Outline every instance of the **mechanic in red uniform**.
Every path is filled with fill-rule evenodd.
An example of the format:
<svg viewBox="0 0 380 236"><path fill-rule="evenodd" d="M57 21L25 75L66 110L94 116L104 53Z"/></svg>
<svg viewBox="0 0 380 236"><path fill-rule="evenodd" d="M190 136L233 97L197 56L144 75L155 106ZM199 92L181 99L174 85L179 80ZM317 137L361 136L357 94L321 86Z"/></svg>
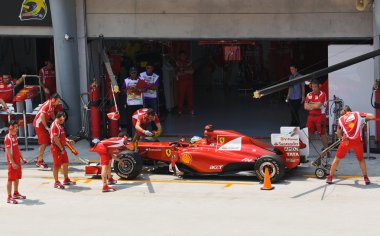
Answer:
<svg viewBox="0 0 380 236"><path fill-rule="evenodd" d="M0 80L0 98L4 100L4 102L8 103L12 103L13 102L14 92L14 88L22 83L23 83L24 79L25 79L26 75L22 75L19 79L12 81L11 76L9 75L3 75L2 80L1 82Z"/></svg>
<svg viewBox="0 0 380 236"><path fill-rule="evenodd" d="M12 120L9 124L9 133L5 137L4 143L5 147L6 157L8 165L8 174L7 191L8 195L7 199L7 203L17 204L18 203L16 199L26 199L26 196L21 195L18 191L19 181L22 177L21 159L25 165L28 162L24 158L19 149L18 144L17 137L18 125L16 121ZM11 195L12 189L12 183L14 188L14 192L13 196Z"/></svg>
<svg viewBox="0 0 380 236"><path fill-rule="evenodd" d="M46 169L48 168L47 164L43 162L43 155L48 144L49 144L50 140L49 128L47 123L51 117L53 121L55 118L54 109L55 111L56 106L60 104L60 96L57 94L53 94L50 99L44 102L41 106L34 119L33 124L35 130L38 138L38 142L40 145L38 152L38 155L36 165L38 167Z"/></svg>
<svg viewBox="0 0 380 236"><path fill-rule="evenodd" d="M314 134L315 130L321 138L323 149L326 149L328 145L326 130L327 121L325 112L327 103L327 98L326 94L322 91L320 89L321 86L319 80L313 79L311 83L312 92L309 92L306 97L304 105L305 110L310 111L308 116L306 125L308 129L309 136Z"/></svg>
<svg viewBox="0 0 380 236"><path fill-rule="evenodd" d="M159 120L158 116L153 109L149 108L143 108L138 110L133 114L132 119L132 123L135 128L135 134L132 140L132 142L136 142L137 141L142 137L158 137L162 132L162 127ZM152 122L154 122L157 127L157 131L151 131L147 130L147 126ZM136 147L137 143L136 145L135 143L135 149Z"/></svg>
<svg viewBox="0 0 380 236"><path fill-rule="evenodd" d="M133 147L127 146L127 136L121 133L118 137L106 139L96 143L94 147L89 150L91 152L97 152L100 157L100 162L102 166L102 171L101 173L103 184L102 192L107 192L116 191L116 188L111 188L107 185L112 185L118 182L112 178L111 173L111 160L113 159L119 162L122 167L125 165L123 161L117 157L117 153L121 151L126 149L133 150Z"/></svg>
<svg viewBox="0 0 380 236"><path fill-rule="evenodd" d="M46 100L48 100L49 99L51 95L56 93L56 79L55 75L54 66L51 61L45 61L45 66L40 69L39 72L39 83L43 90L44 91Z"/></svg>
<svg viewBox="0 0 380 236"><path fill-rule="evenodd" d="M52 123L50 129L51 146L50 147L53 158L53 176L55 181L54 188L64 189L64 185L75 185L76 182L71 181L68 175L68 164L69 162L67 153L65 147L67 143L74 144L74 141L66 138L65 131L63 125L66 117L64 112L58 112L55 119ZM58 173L61 166L64 177L64 180L62 185L61 183L58 178Z"/></svg>
<svg viewBox="0 0 380 236"><path fill-rule="evenodd" d="M176 66L178 85L178 115L182 115L183 109L183 105L185 98L188 106L188 109L192 115L193 117L194 115L193 100L193 80L192 75L194 71L192 65L191 61L187 58L187 53L186 55L185 51L180 51L178 60L176 62Z"/></svg>
<svg viewBox="0 0 380 236"><path fill-rule="evenodd" d="M361 134L362 128L365 121L374 119L375 118L373 114L360 112L352 112L350 107L346 105L342 111L342 115L339 119L337 130L337 134L340 139L342 136L342 130L344 134L341 142L336 153L336 155L331 167L329 176L327 178L326 183L331 184L333 183L332 180L334 174L340 162L345 156L347 152L351 149L353 149L356 155L361 170L363 175L366 186L371 183L367 175L366 166L364 158L363 141Z"/></svg>

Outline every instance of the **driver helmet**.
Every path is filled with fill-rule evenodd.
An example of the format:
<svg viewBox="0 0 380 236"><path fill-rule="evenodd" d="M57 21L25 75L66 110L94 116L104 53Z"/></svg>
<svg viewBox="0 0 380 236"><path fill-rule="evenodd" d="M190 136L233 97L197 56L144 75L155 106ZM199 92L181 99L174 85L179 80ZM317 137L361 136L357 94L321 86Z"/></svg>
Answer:
<svg viewBox="0 0 380 236"><path fill-rule="evenodd" d="M190 143L193 144L195 144L202 140L202 138L198 136L194 136L190 139Z"/></svg>

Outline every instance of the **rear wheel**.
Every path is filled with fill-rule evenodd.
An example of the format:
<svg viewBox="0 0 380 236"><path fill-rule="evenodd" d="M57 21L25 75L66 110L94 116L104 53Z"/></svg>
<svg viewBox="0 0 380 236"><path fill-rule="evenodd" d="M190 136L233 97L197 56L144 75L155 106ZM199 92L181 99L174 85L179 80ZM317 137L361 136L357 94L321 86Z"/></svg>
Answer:
<svg viewBox="0 0 380 236"><path fill-rule="evenodd" d="M125 166L123 168L118 161L114 161L114 170L117 175L122 178L127 179L134 179L141 173L142 169L142 160L140 156L138 154L134 153L128 153L124 154L120 154L118 157L124 162Z"/></svg>
<svg viewBox="0 0 380 236"><path fill-rule="evenodd" d="M269 155L267 156L263 156L258 159L255 163L255 171L256 175L259 180L264 180L265 168L268 168L271 180L271 182L276 182L282 179L285 173L285 166L283 161L279 156L273 155Z"/></svg>

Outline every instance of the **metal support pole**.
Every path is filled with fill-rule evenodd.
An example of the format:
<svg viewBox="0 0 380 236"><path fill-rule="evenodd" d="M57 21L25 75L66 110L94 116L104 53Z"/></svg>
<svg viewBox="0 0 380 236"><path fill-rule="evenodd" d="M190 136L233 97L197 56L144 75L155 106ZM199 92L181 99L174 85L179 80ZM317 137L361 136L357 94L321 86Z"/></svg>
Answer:
<svg viewBox="0 0 380 236"><path fill-rule="evenodd" d="M34 150L34 148L28 148L28 135L27 126L26 113L26 109L24 105L24 109L22 115L23 115L23 119L24 133L24 148L22 148L19 150L25 151Z"/></svg>
<svg viewBox="0 0 380 236"><path fill-rule="evenodd" d="M366 150L366 155L365 159L371 160L375 160L376 158L377 157L370 156L370 126L367 122L366 129L367 127L366 132L366 146L367 152Z"/></svg>

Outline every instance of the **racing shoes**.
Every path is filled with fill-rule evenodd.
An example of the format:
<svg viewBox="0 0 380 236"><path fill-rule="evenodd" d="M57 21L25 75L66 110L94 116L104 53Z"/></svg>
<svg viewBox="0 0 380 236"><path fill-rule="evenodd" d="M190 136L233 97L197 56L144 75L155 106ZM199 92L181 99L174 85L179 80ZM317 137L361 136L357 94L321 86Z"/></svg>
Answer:
<svg viewBox="0 0 380 236"><path fill-rule="evenodd" d="M65 188L60 182L61 181L56 181L54 184L54 188L62 189L66 189Z"/></svg>
<svg viewBox="0 0 380 236"><path fill-rule="evenodd" d="M108 185L113 185L117 183L117 180L116 180L111 177L111 178L108 179Z"/></svg>
<svg viewBox="0 0 380 236"><path fill-rule="evenodd" d="M111 188L107 185L103 185L102 192L114 192L117 190L115 188Z"/></svg>
<svg viewBox="0 0 380 236"><path fill-rule="evenodd" d="M328 175L326 182L328 184L333 184L332 178L334 177L330 175Z"/></svg>
<svg viewBox="0 0 380 236"><path fill-rule="evenodd" d="M76 182L75 181L71 181L68 177L68 179L66 179L63 181L63 185L76 185Z"/></svg>
<svg viewBox="0 0 380 236"><path fill-rule="evenodd" d="M37 160L36 163L36 167L43 169L48 169L49 168L47 164L42 160L40 161L41 160Z"/></svg>
<svg viewBox="0 0 380 236"><path fill-rule="evenodd" d="M7 203L12 204L18 204L17 200L13 199L10 195L7 197Z"/></svg>
<svg viewBox="0 0 380 236"><path fill-rule="evenodd" d="M12 198L15 199L19 199L23 200L26 199L26 196L22 195L18 192L16 192L14 193Z"/></svg>
<svg viewBox="0 0 380 236"><path fill-rule="evenodd" d="M368 185L371 183L367 175L362 176L364 177L365 184Z"/></svg>

